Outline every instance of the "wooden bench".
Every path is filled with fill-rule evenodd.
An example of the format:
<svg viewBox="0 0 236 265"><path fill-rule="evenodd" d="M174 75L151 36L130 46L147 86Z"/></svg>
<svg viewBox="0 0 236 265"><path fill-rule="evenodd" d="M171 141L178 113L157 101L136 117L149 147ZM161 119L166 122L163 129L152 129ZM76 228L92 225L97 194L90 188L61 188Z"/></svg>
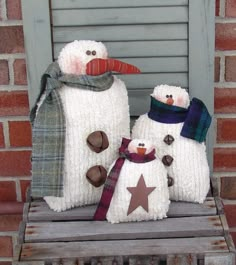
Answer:
<svg viewBox="0 0 236 265"><path fill-rule="evenodd" d="M26 203L24 209L24 215L19 234L19 243L16 250L14 265L92 265L139 265L159 265L163 264L172 265L233 265L235 258L235 248L231 238L221 202L218 196L208 197L203 204L199 204L183 202L172 202L168 214L168 218L160 221L136 222L129 223L111 224L106 221L96 222L92 220L96 205L77 208L59 213L50 210L44 201L34 200Z"/></svg>

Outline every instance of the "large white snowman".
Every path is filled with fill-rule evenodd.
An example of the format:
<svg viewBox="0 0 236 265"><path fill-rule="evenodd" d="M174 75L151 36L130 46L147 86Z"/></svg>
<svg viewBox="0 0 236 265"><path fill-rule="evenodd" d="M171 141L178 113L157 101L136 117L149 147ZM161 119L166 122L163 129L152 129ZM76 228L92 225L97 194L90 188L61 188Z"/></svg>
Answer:
<svg viewBox="0 0 236 265"><path fill-rule="evenodd" d="M58 90L60 100L64 111L65 127L65 146L63 166L63 188L62 197L54 196L44 196L45 200L51 209L59 212L73 207L96 203L99 201L102 189L102 185L105 181L107 175L106 171L112 162L118 155L117 151L122 138L130 135L129 118L129 111L127 91L124 82L109 73L108 77L111 82L110 86L103 90L103 81L107 86L107 82L103 77L97 81L92 79L92 75L101 76L105 73L113 70L122 72L124 66L133 73L140 72L137 68L112 59L107 58L107 51L105 46L101 42L89 41L75 41L66 45L59 54L58 60L58 64L62 73L61 81L69 79L69 82L63 84ZM86 86L76 87L71 85L78 76L85 80L85 83L92 82L99 83L100 89L98 90L91 85L89 90ZM37 113L40 113L40 108L44 108L43 98L38 105ZM47 172L42 172L42 174L47 174Z"/></svg>
<svg viewBox="0 0 236 265"><path fill-rule="evenodd" d="M151 107L148 113L140 116L133 127L132 134L132 138L143 138L151 140L155 145L157 154L166 167L168 174L173 180L173 186L169 187L170 197L171 200L196 202L201 203L204 201L209 190L209 168L206 153L206 147L204 142L204 138L211 121L211 118L204 104L200 100L194 99L190 104L189 95L185 90L179 87L164 85L160 85L155 88L151 98ZM199 139L194 139L195 133Z"/></svg>

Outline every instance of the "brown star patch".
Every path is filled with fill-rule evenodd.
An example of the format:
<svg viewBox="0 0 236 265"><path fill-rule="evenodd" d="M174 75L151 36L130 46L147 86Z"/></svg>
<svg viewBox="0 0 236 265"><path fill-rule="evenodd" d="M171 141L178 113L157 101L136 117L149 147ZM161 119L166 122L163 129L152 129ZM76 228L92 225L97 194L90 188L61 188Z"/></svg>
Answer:
<svg viewBox="0 0 236 265"><path fill-rule="evenodd" d="M148 198L149 194L157 187L147 187L144 179L143 175L141 175L138 182L136 187L127 187L127 189L132 195L129 206L127 214L128 215L134 211L134 210L140 206L147 212L148 212Z"/></svg>

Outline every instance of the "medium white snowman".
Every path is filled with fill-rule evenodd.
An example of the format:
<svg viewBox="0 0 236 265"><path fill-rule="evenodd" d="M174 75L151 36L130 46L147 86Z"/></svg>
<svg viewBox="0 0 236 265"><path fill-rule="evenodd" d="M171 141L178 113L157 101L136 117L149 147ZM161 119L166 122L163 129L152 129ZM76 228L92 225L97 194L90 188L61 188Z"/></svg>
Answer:
<svg viewBox="0 0 236 265"><path fill-rule="evenodd" d="M60 81L69 81L58 89L59 95L63 108L65 120L65 147L63 171L63 197L49 196L44 196L45 200L51 209L58 212L78 206L92 204L98 202L102 191L102 186L105 181L107 175L106 171L112 162L118 155L117 151L122 137L128 137L130 132L129 121L129 111L127 91L124 82L109 73L114 70L114 71L126 73L131 69L131 73L137 73L140 71L133 66L125 64L120 61L108 58L106 47L100 42L82 41L75 41L66 45L59 54L58 62L62 75ZM85 81L85 85L80 87L74 87L73 84L78 76ZM102 75L107 72L109 72L108 76L109 80L107 82ZM103 82L107 85L110 81L110 86L103 89ZM93 87L93 82L98 84L100 88ZM86 89L86 83L90 83L90 89ZM38 107L38 113L43 105ZM95 82L92 76L95 76Z"/></svg>
<svg viewBox="0 0 236 265"><path fill-rule="evenodd" d="M165 166L168 172L168 176L173 179L173 186L169 187L170 197L171 200L203 203L209 190L209 168L206 153L206 147L204 142L205 136L210 125L211 118L204 104L199 100L195 98L190 102L188 93L183 89L179 87L165 85L161 85L154 88L154 92L151 96L151 107L148 113L140 116L133 127L132 134L132 138L145 138L151 140L155 145L157 154Z"/></svg>
<svg viewBox="0 0 236 265"><path fill-rule="evenodd" d="M110 184L115 175L119 174L106 216L107 220L112 223L113 223L148 220L155 220L165 218L169 207L169 195L168 188L167 171L161 161L155 157L155 149L152 143L147 140L135 139L130 141L122 156L124 160L122 166L117 165L117 160L111 165L109 175L105 184L103 194L112 191ZM105 197L102 196L101 201L101 209L104 209L104 205L108 204L107 199L102 201ZM99 205L95 216L95 220L99 220Z"/></svg>

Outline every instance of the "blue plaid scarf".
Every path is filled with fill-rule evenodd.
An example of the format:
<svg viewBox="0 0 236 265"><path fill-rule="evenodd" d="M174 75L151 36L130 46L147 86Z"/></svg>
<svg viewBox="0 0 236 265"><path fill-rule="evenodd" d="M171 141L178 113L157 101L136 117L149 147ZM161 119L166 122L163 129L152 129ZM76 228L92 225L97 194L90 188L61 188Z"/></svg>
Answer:
<svg viewBox="0 0 236 265"><path fill-rule="evenodd" d="M205 141L207 132L210 126L212 119L206 107L202 101L196 98L193 98L188 109L183 108L176 106L169 105L161 102L152 97L151 98L151 105L150 110L148 113L148 117L151 119L161 123L173 124L184 122L180 135L187 138L192 139L201 143L201 142Z"/></svg>

